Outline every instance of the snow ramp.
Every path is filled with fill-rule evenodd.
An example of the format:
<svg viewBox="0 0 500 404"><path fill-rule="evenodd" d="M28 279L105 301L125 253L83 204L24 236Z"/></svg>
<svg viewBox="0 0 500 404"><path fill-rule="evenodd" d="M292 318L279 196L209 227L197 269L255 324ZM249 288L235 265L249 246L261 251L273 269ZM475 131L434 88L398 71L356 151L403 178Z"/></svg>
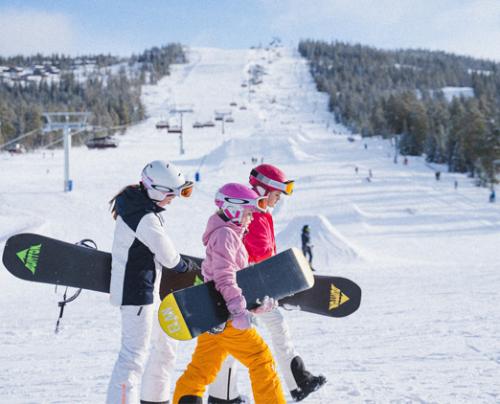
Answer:
<svg viewBox="0 0 500 404"><path fill-rule="evenodd" d="M272 158L273 164L280 165L305 161L309 156L303 152L292 134L285 133L281 135L274 133L267 134L256 134L243 138L235 138L225 141L221 145L210 152L204 158L204 165L217 167L227 161L248 161L251 157L262 158L266 161Z"/></svg>
<svg viewBox="0 0 500 404"><path fill-rule="evenodd" d="M304 225L309 225L311 233L311 243L313 246L313 267L319 271L327 273L337 269L339 263L346 263L361 259L356 247L338 231L337 231L326 217L322 215L297 216L287 223L286 227L277 234L276 238L277 244L280 250L293 247L301 247L301 233Z"/></svg>

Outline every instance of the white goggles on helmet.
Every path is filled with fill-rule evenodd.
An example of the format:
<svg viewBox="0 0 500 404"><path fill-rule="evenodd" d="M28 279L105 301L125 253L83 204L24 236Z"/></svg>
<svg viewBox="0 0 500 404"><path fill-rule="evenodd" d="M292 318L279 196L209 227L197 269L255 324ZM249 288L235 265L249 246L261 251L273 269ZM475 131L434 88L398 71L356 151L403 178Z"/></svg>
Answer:
<svg viewBox="0 0 500 404"><path fill-rule="evenodd" d="M163 198L170 195L173 195L187 198L191 196L193 190L194 184L192 181L187 181L182 185L180 187L174 188L157 184L154 184L152 180L148 176L143 173L142 178L142 182L147 189L152 191L156 191L154 196L158 196L157 191L163 195Z"/></svg>
<svg viewBox="0 0 500 404"><path fill-rule="evenodd" d="M173 188L161 185L151 184L151 188L162 193L166 195L173 195L187 198L191 196L193 190L194 184L192 181L186 181L186 183L181 186L177 188Z"/></svg>
<svg viewBox="0 0 500 404"><path fill-rule="evenodd" d="M218 192L216 195L216 199L219 203L218 204L219 207L224 209L228 205L237 205L241 209L249 208L255 211L266 212L267 208L267 197L261 197L254 199L238 198L234 197L230 197Z"/></svg>

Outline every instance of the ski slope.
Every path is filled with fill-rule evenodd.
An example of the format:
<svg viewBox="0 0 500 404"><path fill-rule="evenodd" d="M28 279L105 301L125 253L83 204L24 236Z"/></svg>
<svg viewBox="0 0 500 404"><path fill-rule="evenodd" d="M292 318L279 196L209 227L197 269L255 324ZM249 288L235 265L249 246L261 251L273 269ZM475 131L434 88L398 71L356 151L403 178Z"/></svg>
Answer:
<svg viewBox="0 0 500 404"><path fill-rule="evenodd" d="M421 158L409 157L409 165L394 164L391 145L380 139L361 139L335 124L327 109L327 96L317 93L305 62L293 50L224 50L203 48L190 50L190 64L175 66L172 75L145 89L143 97L150 118L126 131L117 149L104 151L75 148L71 151L71 174L75 191L63 194L63 153L58 150L14 156L0 153L0 249L8 236L20 232L36 232L69 241L92 237L101 249L110 251L114 225L106 203L124 186L138 181L141 168L152 159L172 159L192 179L198 170L201 180L190 200L176 200L164 213L177 247L183 253L203 256L201 237L208 217L215 208L212 196L224 182L247 181L253 158L280 166L297 183L293 196L284 197L274 213L279 249L300 245L300 229L309 223L314 247L314 266L320 273L350 277L364 289L360 311L345 319L332 319L296 312L286 314L297 347L310 371L327 376L328 384L305 401L309 403L385 403L389 402L468 403L500 403L500 235L500 206L487 203L488 191L475 187L465 175L447 174L444 167L435 167L443 172L438 183L432 170ZM120 327L118 310L109 304L107 296L86 291L65 309L61 333L53 334L62 288L55 295L54 287L22 281L10 276L0 263L0 403L103 403L108 381L119 348ZM155 129L155 122L168 116L168 107L191 103L195 113L184 115L184 155L179 154L179 136ZM192 129L192 122L213 119L214 110L231 109L235 123L226 123L224 135L219 122L214 128ZM266 69L261 84L248 89L240 86L249 67L258 63ZM195 342L180 343L175 378L179 376L190 359ZM240 370L241 393L252 396L246 371Z"/></svg>

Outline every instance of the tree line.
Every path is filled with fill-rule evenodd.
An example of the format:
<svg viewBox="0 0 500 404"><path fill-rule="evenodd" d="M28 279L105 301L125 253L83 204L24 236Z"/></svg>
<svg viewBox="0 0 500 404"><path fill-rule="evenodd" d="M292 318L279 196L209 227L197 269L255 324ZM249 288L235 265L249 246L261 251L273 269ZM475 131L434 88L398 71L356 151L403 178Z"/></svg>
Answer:
<svg viewBox="0 0 500 404"><path fill-rule="evenodd" d="M170 44L162 47L154 47L145 51L141 54L137 55L132 55L129 62L131 66L138 64L140 65L141 78L141 82L145 83L147 81L151 84L156 84L159 79L170 74L170 65L172 64L187 63L187 58L180 44Z"/></svg>
<svg viewBox="0 0 500 404"><path fill-rule="evenodd" d="M437 51L419 50L382 50L356 44L303 40L298 47L300 54L307 59L318 90L329 94L329 107L337 122L364 136L378 135L396 138L400 154L405 155L425 155L429 162L446 163L452 172L468 172L472 176L477 176L481 183L494 182L494 161L500 159L500 63ZM442 89L446 87L471 87L473 94L447 98Z"/></svg>
<svg viewBox="0 0 500 404"><path fill-rule="evenodd" d="M55 55L49 57L41 55L26 57L0 58L0 65L9 66L31 66L35 64L49 63L62 70L58 81L43 80L35 82L0 83L0 145L23 134L43 127L43 112L65 111L74 112L86 111L91 113L90 125L108 127L127 125L144 119L145 111L140 98L142 85L156 83L158 79L170 73L170 64L175 63L186 63L186 57L181 44L170 44L160 48L156 47L125 59L107 55L82 56L77 58ZM75 59L84 60L92 60L97 68L83 77L74 69ZM29 148L35 148L50 141L52 137L39 135L26 138L22 143Z"/></svg>

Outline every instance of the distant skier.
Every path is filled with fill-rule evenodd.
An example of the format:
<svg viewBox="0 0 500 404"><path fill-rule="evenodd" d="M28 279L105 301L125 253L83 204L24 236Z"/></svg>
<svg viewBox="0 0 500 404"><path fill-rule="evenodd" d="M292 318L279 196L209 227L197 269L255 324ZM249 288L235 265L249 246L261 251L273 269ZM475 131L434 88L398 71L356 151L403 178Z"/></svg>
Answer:
<svg viewBox="0 0 500 404"><path fill-rule="evenodd" d="M496 200L496 194L494 189L492 189L490 194L489 197L489 201L490 203L494 203Z"/></svg>
<svg viewBox="0 0 500 404"><path fill-rule="evenodd" d="M197 344L190 363L176 384L173 403L201 404L206 386L213 382L226 356L231 354L247 367L249 371L255 404L286 404L284 394L270 349L252 325L252 314L246 308L246 301L237 283L236 272L248 265L248 255L242 240L248 226L253 219L252 212L263 211L267 204L267 198L259 196L256 192L241 184L231 183L220 188L214 201L220 209L209 218L202 242L206 247L206 257L201 265L205 282L214 281L216 289L222 294L231 318L220 333L204 333L198 337ZM265 296L261 306L252 311L261 315L275 307L274 300ZM222 399L222 402L236 403L240 401Z"/></svg>
<svg viewBox="0 0 500 404"><path fill-rule="evenodd" d="M107 393L107 404L137 404L141 398L144 402L167 403L170 395L170 377L173 370L176 354L177 342L167 336L160 328L156 317L159 303L159 285L163 266L178 272L186 272L193 263L183 261L166 232L166 225L161 214L176 196L190 197L194 184L186 179L172 163L157 160L146 165L142 172L142 178L140 184L127 186L110 201L113 216L116 220L112 251L112 260L110 294L111 304L120 306L121 324L121 348L113 370Z"/></svg>
<svg viewBox="0 0 500 404"><path fill-rule="evenodd" d="M438 180L439 182L441 173L440 171L436 171L435 174L435 178L437 182Z"/></svg>
<svg viewBox="0 0 500 404"><path fill-rule="evenodd" d="M315 376L306 370L304 362L295 349L288 326L280 309L276 308L268 313L262 314L259 318L267 327L271 335L274 354L292 397L296 401L300 401L319 388L326 382L326 378L322 375ZM273 218L271 212L254 212L253 219L243 240L249 255L249 263L258 263L276 254L276 247ZM288 180L283 172L278 168L269 164L262 164L251 170L249 181L252 187L259 195L268 197L268 207L274 208L279 201L282 194L289 195L293 192L294 181ZM243 400L238 393L235 361L233 357L228 357L215 382L210 386L208 404L239 403Z"/></svg>
<svg viewBox="0 0 500 404"><path fill-rule="evenodd" d="M309 256L309 263L312 269L312 262L313 258L311 240L310 233L310 229L309 225L304 225L302 229L301 237L302 245L302 251L305 257Z"/></svg>

